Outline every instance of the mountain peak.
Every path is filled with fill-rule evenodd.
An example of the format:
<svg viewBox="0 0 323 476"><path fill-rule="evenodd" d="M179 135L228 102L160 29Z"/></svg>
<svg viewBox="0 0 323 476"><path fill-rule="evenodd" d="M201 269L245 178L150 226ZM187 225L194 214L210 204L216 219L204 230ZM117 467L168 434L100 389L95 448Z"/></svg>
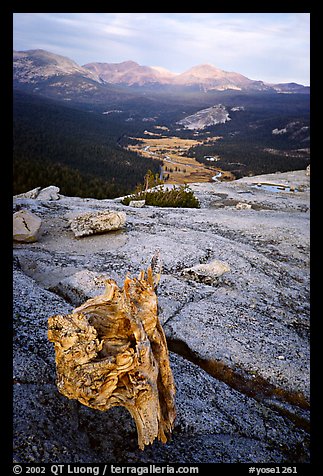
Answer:
<svg viewBox="0 0 323 476"><path fill-rule="evenodd" d="M229 75L234 75L242 77L244 77L238 73L233 73L225 71L211 64L201 64L192 67L183 73L181 74L184 75L194 75L201 78L216 77L214 76L221 78L226 77Z"/></svg>
<svg viewBox="0 0 323 476"><path fill-rule="evenodd" d="M238 73L227 72L218 68L210 64L200 64L193 67L178 76L174 79L175 84L181 85L196 86L203 90L224 90L228 89L241 90L247 88L253 88L255 82Z"/></svg>
<svg viewBox="0 0 323 476"><path fill-rule="evenodd" d="M43 66L46 64L54 64L63 66L69 65L73 65L73 67L80 68L80 67L77 63L70 59L64 56L60 55L41 49L31 49L33 50L19 51L14 51L14 60L21 58L27 58L37 63L37 62Z"/></svg>
<svg viewBox="0 0 323 476"><path fill-rule="evenodd" d="M130 86L135 85L143 86L144 84L158 83L162 84L169 81L168 80L174 75L163 68L144 66L130 60L119 63L90 63L83 66L85 68L97 74L104 81L108 83L119 84L125 84Z"/></svg>
<svg viewBox="0 0 323 476"><path fill-rule="evenodd" d="M53 53L40 49L32 49L34 50L18 51L14 51L13 55L14 69L14 79L18 79L23 82L34 82L36 78L48 78L54 76L63 75L80 74L95 80L97 79L92 73L78 65L76 62L64 56Z"/></svg>
<svg viewBox="0 0 323 476"><path fill-rule="evenodd" d="M221 71L221 70L217 68L213 65L208 63L204 63L202 64L196 65L192 67L188 70L186 71L202 71L200 72L207 71L212 71L216 70L217 71Z"/></svg>

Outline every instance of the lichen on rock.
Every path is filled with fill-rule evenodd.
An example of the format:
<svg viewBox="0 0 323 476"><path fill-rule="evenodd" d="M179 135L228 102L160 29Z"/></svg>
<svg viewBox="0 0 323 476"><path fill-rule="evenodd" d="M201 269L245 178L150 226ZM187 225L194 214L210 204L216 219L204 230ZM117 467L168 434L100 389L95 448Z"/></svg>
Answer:
<svg viewBox="0 0 323 476"><path fill-rule="evenodd" d="M169 357L165 335L158 318L156 289L160 276L150 265L146 272L142 271L138 278L127 277L121 290L113 279L107 279L105 293L90 299L67 315L56 315L49 318L48 325L48 339L55 344L57 376L57 385L60 392L68 398L77 400L85 405L104 412L114 406L123 406L128 409L136 424L138 435L138 445L141 450L157 438L165 444L171 433L176 415L175 404L175 386L169 362Z"/></svg>

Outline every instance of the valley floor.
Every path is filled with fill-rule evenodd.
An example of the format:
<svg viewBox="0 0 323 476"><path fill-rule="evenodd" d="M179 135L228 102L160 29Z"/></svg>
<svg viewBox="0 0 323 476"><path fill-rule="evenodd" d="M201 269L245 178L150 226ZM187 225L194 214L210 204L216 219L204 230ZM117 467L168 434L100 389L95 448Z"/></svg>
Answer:
<svg viewBox="0 0 323 476"><path fill-rule="evenodd" d="M128 146L129 150L136 152L140 155L154 159L158 159L163 162L162 169L162 176L166 179L166 183L175 184L187 184L197 182L210 182L217 173L221 172L221 180L230 180L234 179L233 174L214 167L207 167L193 158L185 155L190 148L203 143L212 143L220 138L218 137L211 137L205 140L184 139L174 136L169 137L160 135L160 137L151 138L150 135L155 135L146 131L148 137L142 138L131 138L137 140L138 144ZM211 159L216 161L216 157Z"/></svg>

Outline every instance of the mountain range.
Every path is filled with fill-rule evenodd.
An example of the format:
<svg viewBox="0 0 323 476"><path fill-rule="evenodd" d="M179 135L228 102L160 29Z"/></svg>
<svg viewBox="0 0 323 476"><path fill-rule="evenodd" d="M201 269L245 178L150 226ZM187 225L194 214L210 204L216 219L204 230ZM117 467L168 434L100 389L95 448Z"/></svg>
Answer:
<svg viewBox="0 0 323 476"><path fill-rule="evenodd" d="M229 89L238 90L248 89L257 90L266 90L270 87L266 85L261 81L253 81L240 74L221 70L210 64L203 64L195 66L184 72L179 74L173 73L165 69L157 67L142 66L133 61L127 61L120 63L90 63L83 66L86 70L90 71L100 80L109 83L131 86L160 85L171 85L185 87L195 87L205 91L212 90L225 90Z"/></svg>
<svg viewBox="0 0 323 476"><path fill-rule="evenodd" d="M224 71L209 64L197 65L182 73L173 73L163 68L154 66L144 66L132 61L126 61L119 63L103 63L93 62L81 66L69 58L40 49L23 51L13 51L13 71L14 87L44 94L60 96L65 99L70 99L80 95L90 95L97 98L111 94L130 94L135 89L148 89L156 91L181 90L192 90L206 93L212 91L270 92L290 94L297 93L309 93L310 88L296 83L268 84L263 81L250 79L240 73Z"/></svg>

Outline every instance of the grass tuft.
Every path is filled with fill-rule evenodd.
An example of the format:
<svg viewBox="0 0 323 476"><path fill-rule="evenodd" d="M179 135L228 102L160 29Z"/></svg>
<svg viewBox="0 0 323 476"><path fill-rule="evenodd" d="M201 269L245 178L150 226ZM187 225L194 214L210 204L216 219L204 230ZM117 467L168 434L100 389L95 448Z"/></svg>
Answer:
<svg viewBox="0 0 323 476"><path fill-rule="evenodd" d="M183 186L177 187L174 186L172 189L164 190L162 186L160 187L156 187L151 190L141 191L137 193L130 196L125 197L121 203L125 205L129 205L130 201L135 200L145 200L146 205L149 205L161 207L168 207L191 208L200 208L200 204L198 200L195 196L192 190L191 191L187 185Z"/></svg>

